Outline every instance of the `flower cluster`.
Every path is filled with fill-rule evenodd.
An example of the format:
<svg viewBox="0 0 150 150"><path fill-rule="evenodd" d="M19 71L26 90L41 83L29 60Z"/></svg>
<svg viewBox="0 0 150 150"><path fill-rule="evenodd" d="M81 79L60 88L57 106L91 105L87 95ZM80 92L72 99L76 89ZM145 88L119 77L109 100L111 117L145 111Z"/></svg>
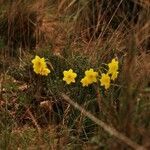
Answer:
<svg viewBox="0 0 150 150"><path fill-rule="evenodd" d="M47 67L47 65L44 58L40 58L39 56L34 56L36 57L32 60L34 72L37 74L39 74L43 76L47 76L50 72L50 71Z"/></svg>
<svg viewBox="0 0 150 150"><path fill-rule="evenodd" d="M119 72L118 71L119 66L118 65L118 61L115 59L111 59L113 60L109 63L108 64L108 69L107 73L102 73L99 78L98 72L94 71L91 67L90 69L85 71L85 75L84 78L82 78L80 82L81 82L83 87L88 86L99 81L100 81L101 86L104 86L105 89L108 89L110 86L111 80L115 80L117 77ZM32 60L34 72L41 75L46 76L50 73L50 70L48 69L44 58L40 58L39 56L34 56L36 57ZM63 81L64 81L68 84L75 83L75 78L76 80L77 74L71 69L67 70L66 69L63 73Z"/></svg>
<svg viewBox="0 0 150 150"><path fill-rule="evenodd" d="M118 65L118 61L116 59L112 59L112 61L108 64L108 68L109 68L107 73L105 75L104 72L101 76L100 83L101 81L101 86L102 86L106 87L104 88L107 89L111 86L110 85L111 80L115 80L117 77L119 72L118 71L119 66Z"/></svg>

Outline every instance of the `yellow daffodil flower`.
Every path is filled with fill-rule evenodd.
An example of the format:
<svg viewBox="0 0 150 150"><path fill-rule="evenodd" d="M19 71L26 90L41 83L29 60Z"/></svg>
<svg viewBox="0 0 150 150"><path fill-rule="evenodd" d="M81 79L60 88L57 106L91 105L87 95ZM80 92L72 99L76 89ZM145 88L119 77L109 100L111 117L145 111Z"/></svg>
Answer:
<svg viewBox="0 0 150 150"><path fill-rule="evenodd" d="M114 72L111 76L111 80L115 80L117 77L119 72L115 71L117 72Z"/></svg>
<svg viewBox="0 0 150 150"><path fill-rule="evenodd" d="M90 79L85 76L86 77L82 78L80 82L81 82L83 87L86 86L87 86L92 83L90 82L92 81L88 80Z"/></svg>
<svg viewBox="0 0 150 150"><path fill-rule="evenodd" d="M50 72L51 71L47 68L42 68L39 74L43 76L47 76Z"/></svg>
<svg viewBox="0 0 150 150"><path fill-rule="evenodd" d="M48 69L44 58L40 58L39 56L34 56L36 57L32 60L34 72L37 74L44 75L42 76L47 76L50 72L50 70Z"/></svg>
<svg viewBox="0 0 150 150"><path fill-rule="evenodd" d="M92 69L88 69L90 70L85 71L85 75L88 79L88 81L90 84L94 82L98 82L97 81L98 72L94 72L94 70Z"/></svg>
<svg viewBox="0 0 150 150"><path fill-rule="evenodd" d="M110 78L108 74L105 74L103 73L100 80L101 84L101 86L104 86L106 90L107 89L110 87Z"/></svg>
<svg viewBox="0 0 150 150"><path fill-rule="evenodd" d="M109 70L108 69L108 74L114 74L114 72L116 76L117 73L116 73L118 70L118 61L116 59L112 59L111 63L108 64Z"/></svg>
<svg viewBox="0 0 150 150"><path fill-rule="evenodd" d="M75 79L77 76L77 74L72 71L74 70L71 69L67 71L65 71L63 72L64 76L63 81L66 81L67 84L69 84L73 82L74 83L75 83Z"/></svg>

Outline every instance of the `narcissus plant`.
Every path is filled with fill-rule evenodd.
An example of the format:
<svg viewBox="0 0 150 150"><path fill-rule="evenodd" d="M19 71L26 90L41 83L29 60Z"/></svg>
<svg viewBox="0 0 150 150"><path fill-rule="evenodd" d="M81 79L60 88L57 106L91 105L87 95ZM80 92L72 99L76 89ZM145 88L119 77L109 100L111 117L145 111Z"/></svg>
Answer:
<svg viewBox="0 0 150 150"><path fill-rule="evenodd" d="M108 74L104 74L104 72L101 76L100 82L102 87L103 86L104 86L106 90L110 87L110 80L111 82L109 75Z"/></svg>
<svg viewBox="0 0 150 150"><path fill-rule="evenodd" d="M70 69L68 71L64 71L63 74L64 75L63 80L64 81L68 84L75 83L75 79L77 76L77 74L72 71L74 70Z"/></svg>
<svg viewBox="0 0 150 150"><path fill-rule="evenodd" d="M40 57L36 55L34 59L32 61L33 65L33 69L36 74L39 74L43 76L47 76L50 72L50 70L49 70L45 61L45 58L40 58Z"/></svg>
<svg viewBox="0 0 150 150"><path fill-rule="evenodd" d="M111 75L111 79L114 80L117 78L118 74L118 68L119 68L118 64L118 60L114 59L112 59L112 61L108 64L109 70L108 69L108 74Z"/></svg>
<svg viewBox="0 0 150 150"><path fill-rule="evenodd" d="M89 78L85 76L85 77L81 79L82 86L84 87L89 85L90 83L91 85L91 81L88 79Z"/></svg>
<svg viewBox="0 0 150 150"><path fill-rule="evenodd" d="M97 82L97 80L98 72L96 72L92 69L88 69L90 70L86 70L85 73L85 77L82 79L81 80L82 86L87 86L95 82Z"/></svg>

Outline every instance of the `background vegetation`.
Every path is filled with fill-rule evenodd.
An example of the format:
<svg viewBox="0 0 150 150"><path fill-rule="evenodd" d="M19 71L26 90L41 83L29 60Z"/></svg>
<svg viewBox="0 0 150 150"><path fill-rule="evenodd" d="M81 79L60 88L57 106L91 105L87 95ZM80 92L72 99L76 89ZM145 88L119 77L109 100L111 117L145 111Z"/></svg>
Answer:
<svg viewBox="0 0 150 150"><path fill-rule="evenodd" d="M76 109L61 96L62 92L69 96L73 101L78 103L85 109L109 126L114 128L130 139L134 143L141 145L146 149L150 148L149 139L150 141L150 57L150 4L149 0L50 0L16 0L12 1L6 0L1 0L0 3L0 99L0 149L61 149L87 149L91 150L102 149L132 149L131 145L113 136L91 120L88 116ZM85 70L92 68L97 71L106 64L110 62L112 58L118 58L119 62L119 77L111 86L107 91L94 85L84 88L81 85L80 80L84 75ZM33 72L31 61L36 54L47 59L48 65L51 71L48 77L40 77ZM63 76L62 71L72 68L77 73L79 77L76 84L68 85L62 80Z"/></svg>

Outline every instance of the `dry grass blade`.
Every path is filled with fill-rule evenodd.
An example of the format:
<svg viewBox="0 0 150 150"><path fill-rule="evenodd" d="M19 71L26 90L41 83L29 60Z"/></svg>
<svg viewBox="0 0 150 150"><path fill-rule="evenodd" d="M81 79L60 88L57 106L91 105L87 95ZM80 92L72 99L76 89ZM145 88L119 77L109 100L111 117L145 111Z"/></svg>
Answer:
<svg viewBox="0 0 150 150"><path fill-rule="evenodd" d="M30 116L33 123L37 129L37 130L40 136L41 132L41 129L38 124L35 118L31 112L29 108L25 108L28 110L26 111L29 116Z"/></svg>
<svg viewBox="0 0 150 150"><path fill-rule="evenodd" d="M103 33L104 35L109 26L111 22L119 8L123 1L124 0L120 0L120 1L117 7L111 17L107 25L104 30L99 36L98 38L102 37Z"/></svg>
<svg viewBox="0 0 150 150"><path fill-rule="evenodd" d="M138 1L134 1L139 4L143 7L146 8L146 7L150 7L150 1L148 0L136 0Z"/></svg>
<svg viewBox="0 0 150 150"><path fill-rule="evenodd" d="M100 126L106 131L110 134L121 140L128 145L134 149L139 150L146 150L146 148L145 148L142 146L141 146L130 139L121 133L119 132L114 128L108 125L102 121L98 119L89 112L87 111L82 107L69 98L66 94L62 93L61 95L65 101L66 100L69 103L74 107L77 109L83 114L89 118L98 125Z"/></svg>
<svg viewBox="0 0 150 150"><path fill-rule="evenodd" d="M67 11L76 1L77 0L74 0L71 2L70 3L66 8L65 11Z"/></svg>

